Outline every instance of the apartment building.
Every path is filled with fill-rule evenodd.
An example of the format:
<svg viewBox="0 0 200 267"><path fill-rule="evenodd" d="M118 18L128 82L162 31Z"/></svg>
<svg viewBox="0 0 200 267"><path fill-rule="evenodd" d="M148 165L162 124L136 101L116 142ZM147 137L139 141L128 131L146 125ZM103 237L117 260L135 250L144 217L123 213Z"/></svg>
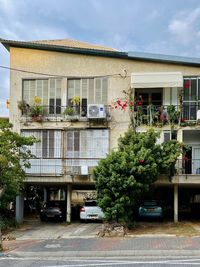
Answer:
<svg viewBox="0 0 200 267"><path fill-rule="evenodd" d="M44 201L56 198L66 201L67 221L71 222L72 193L85 192L95 189L91 171L100 159L105 157L111 151L117 147L117 140L128 128L130 121L128 111L113 108L113 103L118 99L124 100L123 91L131 89L134 99L134 120L137 131L145 131L152 126L161 133L158 142L162 143L174 138L187 144L190 148L185 158L180 157L177 163L177 170L173 177L162 175L155 184L155 188L158 188L162 198L170 199L168 204L173 207L174 221L178 221L178 213L183 199L186 206L200 195L200 129L199 125L200 113L199 109L200 99L200 59L130 52L121 52L114 49L72 40L56 40L27 42L0 39L1 43L10 52L10 120L14 126L14 130L25 136L35 135L40 141L30 148L36 158L31 160L31 168L26 170L27 177L25 183L29 185L37 185L44 189ZM18 221L23 221L23 196L18 196L16 202L16 216Z"/></svg>

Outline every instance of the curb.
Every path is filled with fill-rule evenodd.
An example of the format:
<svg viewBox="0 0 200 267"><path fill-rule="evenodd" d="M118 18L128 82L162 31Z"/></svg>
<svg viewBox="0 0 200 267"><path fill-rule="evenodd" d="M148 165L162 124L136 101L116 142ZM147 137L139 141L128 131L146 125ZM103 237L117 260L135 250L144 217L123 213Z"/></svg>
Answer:
<svg viewBox="0 0 200 267"><path fill-rule="evenodd" d="M114 257L118 256L123 257L130 256L134 257L143 256L179 256L177 257L184 256L200 256L200 250L147 250L118 250L114 251L92 251L93 258L98 257ZM91 251L62 251L54 252L49 252L14 252L9 253L9 257L20 257L23 253L23 258L30 258L30 257L38 258L45 257L43 258L58 257L67 257L72 258L76 257L79 258L86 257L90 257L91 259Z"/></svg>

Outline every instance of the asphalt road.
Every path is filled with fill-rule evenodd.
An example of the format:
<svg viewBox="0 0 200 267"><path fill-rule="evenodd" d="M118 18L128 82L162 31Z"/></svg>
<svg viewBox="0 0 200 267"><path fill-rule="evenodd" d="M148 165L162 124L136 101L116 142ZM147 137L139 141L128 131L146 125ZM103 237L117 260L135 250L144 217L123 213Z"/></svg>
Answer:
<svg viewBox="0 0 200 267"><path fill-rule="evenodd" d="M159 235L143 236L129 236L124 238L120 237L112 238L101 238L97 237L97 233L101 228L101 224L96 223L86 224L81 224L63 225L51 223L53 224L39 224L33 227L32 225L26 225L15 233L16 240L4 241L5 252L0 254L0 267L30 267L77 266L139 266L192 266L200 266L200 236L187 237L183 236L176 237L176 236Z"/></svg>
<svg viewBox="0 0 200 267"><path fill-rule="evenodd" d="M69 266L84 267L111 266L121 267L125 266L144 267L151 266L156 267L160 267L187 266L185 267L192 266L200 266L200 258L184 258L186 257L178 258L173 258L167 257L161 258L155 257L157 258L145 258L147 257L139 258L128 258L96 259L69 259L71 260L56 258L49 260L50 259L26 258L8 258L0 257L0 267L30 267L51 267L58 266L62 267Z"/></svg>

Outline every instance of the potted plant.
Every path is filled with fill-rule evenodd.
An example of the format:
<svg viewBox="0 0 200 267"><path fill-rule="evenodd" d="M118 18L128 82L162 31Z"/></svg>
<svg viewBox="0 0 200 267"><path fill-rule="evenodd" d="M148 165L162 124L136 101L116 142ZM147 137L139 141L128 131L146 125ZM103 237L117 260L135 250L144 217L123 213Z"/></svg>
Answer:
<svg viewBox="0 0 200 267"><path fill-rule="evenodd" d="M80 104L80 96L74 96L71 100L71 102L73 105L74 106L79 106Z"/></svg>
<svg viewBox="0 0 200 267"><path fill-rule="evenodd" d="M75 114L79 114L80 112L80 96L75 96L71 99L71 103L73 106Z"/></svg>
<svg viewBox="0 0 200 267"><path fill-rule="evenodd" d="M63 114L69 116L73 116L74 115L74 111L72 107L68 107L64 110Z"/></svg>
<svg viewBox="0 0 200 267"><path fill-rule="evenodd" d="M39 122L43 120L44 110L42 106L41 105L41 101L42 101L40 97L36 96L35 96L34 100L34 104L30 109L30 113L34 121L39 121Z"/></svg>
<svg viewBox="0 0 200 267"><path fill-rule="evenodd" d="M26 116L28 112L30 108L30 107L25 100L22 99L21 101L18 101L18 107L21 111L23 116L25 114Z"/></svg>

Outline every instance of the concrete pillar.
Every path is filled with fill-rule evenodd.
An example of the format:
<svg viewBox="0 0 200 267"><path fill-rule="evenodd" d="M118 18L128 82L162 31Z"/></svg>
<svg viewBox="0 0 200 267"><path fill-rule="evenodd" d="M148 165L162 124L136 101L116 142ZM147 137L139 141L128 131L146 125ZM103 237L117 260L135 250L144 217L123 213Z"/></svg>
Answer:
<svg viewBox="0 0 200 267"><path fill-rule="evenodd" d="M47 202L47 188L45 187L44 186L43 191L44 203Z"/></svg>
<svg viewBox="0 0 200 267"><path fill-rule="evenodd" d="M174 221L175 223L178 222L178 185L174 185Z"/></svg>
<svg viewBox="0 0 200 267"><path fill-rule="evenodd" d="M71 195L72 191L71 184L68 184L67 187L67 209L66 216L66 220L69 224L71 221Z"/></svg>
<svg viewBox="0 0 200 267"><path fill-rule="evenodd" d="M15 218L17 222L18 223L22 223L24 218L24 196L17 196L16 199L16 205Z"/></svg>
<svg viewBox="0 0 200 267"><path fill-rule="evenodd" d="M179 174L183 174L183 165L182 158L182 154L180 154L177 161L176 165L177 173ZM177 132L177 141L182 142L183 142L183 129L179 129Z"/></svg>

